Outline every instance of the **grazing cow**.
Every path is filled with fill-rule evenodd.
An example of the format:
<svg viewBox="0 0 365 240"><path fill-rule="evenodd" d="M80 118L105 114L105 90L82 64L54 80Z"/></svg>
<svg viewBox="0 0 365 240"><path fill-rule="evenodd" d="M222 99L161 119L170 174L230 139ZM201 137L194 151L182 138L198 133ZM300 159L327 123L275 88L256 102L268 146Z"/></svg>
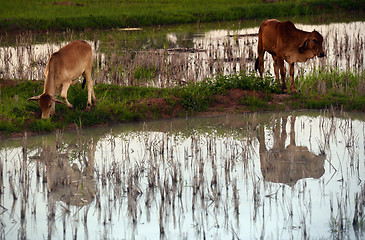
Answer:
<svg viewBox="0 0 365 240"><path fill-rule="evenodd" d="M86 41L73 41L63 47L58 51L52 54L47 64L45 72L45 81L43 94L29 98L28 101L39 101L39 105L42 111L42 119L48 119L50 115L55 114L55 103L65 104L65 105L70 108L74 107L67 101L67 92L71 84L75 84L77 79L82 75L84 79L82 87L87 83L88 97L86 110L90 110L91 106L91 97L95 106L96 100L93 88L93 82L91 77L92 67L92 48ZM59 93L64 100L64 101L57 99Z"/></svg>
<svg viewBox="0 0 365 240"><path fill-rule="evenodd" d="M285 94L287 90L285 81L286 71L284 64L284 60L290 64L290 80L291 84L290 89L292 93L296 92L294 84L294 62L304 62L308 59L315 57L313 56L324 57L325 55L322 46L323 38L321 34L316 31L308 32L297 29L291 21L281 22L272 18L271 20L263 20L259 29L258 52L258 57L255 64L255 70L259 70L261 77L262 77L264 69L264 53L267 51L272 55L274 62L275 79L279 79L279 69L282 80L282 90Z"/></svg>

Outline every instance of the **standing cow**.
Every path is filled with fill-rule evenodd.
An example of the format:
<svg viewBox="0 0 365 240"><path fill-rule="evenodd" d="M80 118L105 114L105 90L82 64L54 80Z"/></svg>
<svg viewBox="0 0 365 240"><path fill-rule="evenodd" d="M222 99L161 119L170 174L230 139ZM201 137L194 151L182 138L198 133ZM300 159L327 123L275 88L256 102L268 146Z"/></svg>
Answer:
<svg viewBox="0 0 365 240"><path fill-rule="evenodd" d="M87 83L88 97L86 110L90 110L91 106L91 97L95 105L96 104L96 100L93 88L93 82L91 77L92 67L92 48L86 41L73 41L63 47L58 51L52 54L47 64L45 72L45 81L43 94L29 98L28 101L39 101L39 105L42 111L42 119L48 119L53 114L55 113L55 103L65 104L67 107L71 108L74 106L67 101L67 92L71 84L75 84L77 79L82 75L84 77L83 86ZM60 93L65 102L62 101L56 98Z"/></svg>
<svg viewBox="0 0 365 240"><path fill-rule="evenodd" d="M316 56L324 58L325 54L322 47L323 39L322 35L316 31L308 32L297 29L291 21L281 22L272 18L271 20L264 20L261 24L259 31L258 50L258 57L255 64L255 70L259 70L261 77L262 77L264 69L264 53L267 51L272 55L274 62L275 79L279 79L279 69L282 80L282 90L285 94L287 90L285 81L286 71L284 64L284 60L290 64L290 80L291 84L290 89L292 93L296 92L294 84L294 62L304 62L308 59L312 58Z"/></svg>

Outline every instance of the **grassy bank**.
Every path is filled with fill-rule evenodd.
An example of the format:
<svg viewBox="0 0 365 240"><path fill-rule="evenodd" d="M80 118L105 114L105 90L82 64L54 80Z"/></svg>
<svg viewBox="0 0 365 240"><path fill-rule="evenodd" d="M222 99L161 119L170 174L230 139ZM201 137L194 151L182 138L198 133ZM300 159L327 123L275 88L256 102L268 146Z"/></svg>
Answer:
<svg viewBox="0 0 365 240"><path fill-rule="evenodd" d="M19 81L14 85L1 79L0 108L0 135L26 131L37 132L44 132L71 127L75 125L90 126L101 124L118 123L161 118L167 118L191 115L203 112L244 112L266 110L311 109L321 109L333 107L339 109L365 111L365 75L323 69L316 71L310 76L297 80L296 86L300 92L294 95L287 95L279 94L280 87L271 76L262 80L250 74L240 73L229 76L218 76L214 79L209 79L203 82L175 88L163 88L131 87L101 84L95 85L95 91L98 101L97 106L89 112L85 111L87 92L81 89L81 84L77 84L71 87L68 94L69 101L74 105L74 110L69 110L63 105L56 105L56 113L51 119L45 120L40 119L41 113L39 106L34 102L26 102L27 98L42 93L43 83L36 81Z"/></svg>
<svg viewBox="0 0 365 240"><path fill-rule="evenodd" d="M188 0L170 0L126 1L113 0L109 1L92 1L84 0L66 1L44 0L32 0L28 1L20 0L8 1L0 0L0 28L2 31L15 30L47 30L51 29L58 30L72 29L126 27L132 27L184 23L247 19L310 15L328 13L338 13L364 9L365 5L364 1L360 0L302 0L274 1L271 3L265 3L261 0L235 0L231 1L215 0L204 0L200 1Z"/></svg>

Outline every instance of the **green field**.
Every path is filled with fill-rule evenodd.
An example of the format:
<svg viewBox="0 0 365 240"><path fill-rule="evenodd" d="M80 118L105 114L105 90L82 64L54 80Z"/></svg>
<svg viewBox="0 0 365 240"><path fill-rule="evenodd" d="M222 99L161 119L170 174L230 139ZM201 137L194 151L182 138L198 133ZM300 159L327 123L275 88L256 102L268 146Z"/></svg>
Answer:
<svg viewBox="0 0 365 240"><path fill-rule="evenodd" d="M85 111L87 95L86 90L81 90L81 83L70 87L68 94L68 99L74 106L74 110L69 110L63 105L56 105L56 114L48 120L40 120L41 110L36 102L26 102L27 98L41 93L43 89L43 83L39 81L19 81L16 85L1 86L0 91L0 136L23 131L34 132L47 132L56 129L63 129L77 125L88 126L94 126L100 124L119 123L160 118L183 117L190 115L195 115L205 111L211 111L224 113L226 109L217 109L220 99L228 100L227 93L233 89L247 91L236 101L238 112L247 112L267 110L312 109L327 109L331 108L345 110L365 111L365 73L357 74L327 69L314 71L312 75L297 80L299 93L282 97L280 85L272 77L260 78L250 74L240 73L228 76L221 76L201 82L180 87L170 88L133 87L102 84L97 84L94 89L99 103L90 112ZM274 100L277 96L282 100Z"/></svg>
<svg viewBox="0 0 365 240"><path fill-rule="evenodd" d="M265 3L261 0L233 0L229 1L217 0L143 0L131 1L119 0L97 1L83 0L65 1L43 0L14 0L8 1L0 0L0 31L21 30L47 30L84 29L88 28L95 29L102 29L116 27L137 27L142 26L200 22L263 18L311 15L329 13L336 13L356 11L363 11L365 4L364 0L298 0L276 1L272 3Z"/></svg>

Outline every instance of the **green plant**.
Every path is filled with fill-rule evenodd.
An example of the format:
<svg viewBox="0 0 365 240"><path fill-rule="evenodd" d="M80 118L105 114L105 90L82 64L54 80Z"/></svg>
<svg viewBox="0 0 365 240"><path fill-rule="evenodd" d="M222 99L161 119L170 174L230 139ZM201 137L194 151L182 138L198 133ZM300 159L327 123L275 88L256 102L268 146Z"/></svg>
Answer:
<svg viewBox="0 0 365 240"><path fill-rule="evenodd" d="M209 83L205 82L201 82L201 83L194 84L190 84L187 86L175 88L174 94L178 97L180 103L183 107L189 111L203 111L207 109L211 100L213 90L209 87Z"/></svg>
<svg viewBox="0 0 365 240"><path fill-rule="evenodd" d="M135 68L134 77L134 78L138 80L139 81L149 81L155 77L156 76L157 68L153 66L146 67L142 66L138 66Z"/></svg>
<svg viewBox="0 0 365 240"><path fill-rule="evenodd" d="M239 99L239 103L248 107L253 111L262 110L267 109L267 103L256 96L245 96Z"/></svg>
<svg viewBox="0 0 365 240"><path fill-rule="evenodd" d="M28 126L29 130L36 132L48 132L53 130L54 128L55 130L55 125L52 121L51 119L44 119L36 120L32 119L34 120L29 121Z"/></svg>
<svg viewBox="0 0 365 240"><path fill-rule="evenodd" d="M253 90L262 91L268 93L280 93L281 91L280 84L270 75L268 75L263 78L257 77L253 71L248 74L245 72L240 72L235 74L223 76L222 75L216 76L215 81L211 83L215 87L219 89L219 87L226 89L230 89L237 88L245 90ZM221 91L217 91L217 93L221 93Z"/></svg>
<svg viewBox="0 0 365 240"><path fill-rule="evenodd" d="M307 95L312 96L318 96L328 94L354 96L363 96L364 94L363 90L365 82L365 77L364 72L357 73L346 71L341 71L337 69L327 68L320 68L315 70L305 77L301 76L302 77L296 79L296 85L301 87L298 89Z"/></svg>

